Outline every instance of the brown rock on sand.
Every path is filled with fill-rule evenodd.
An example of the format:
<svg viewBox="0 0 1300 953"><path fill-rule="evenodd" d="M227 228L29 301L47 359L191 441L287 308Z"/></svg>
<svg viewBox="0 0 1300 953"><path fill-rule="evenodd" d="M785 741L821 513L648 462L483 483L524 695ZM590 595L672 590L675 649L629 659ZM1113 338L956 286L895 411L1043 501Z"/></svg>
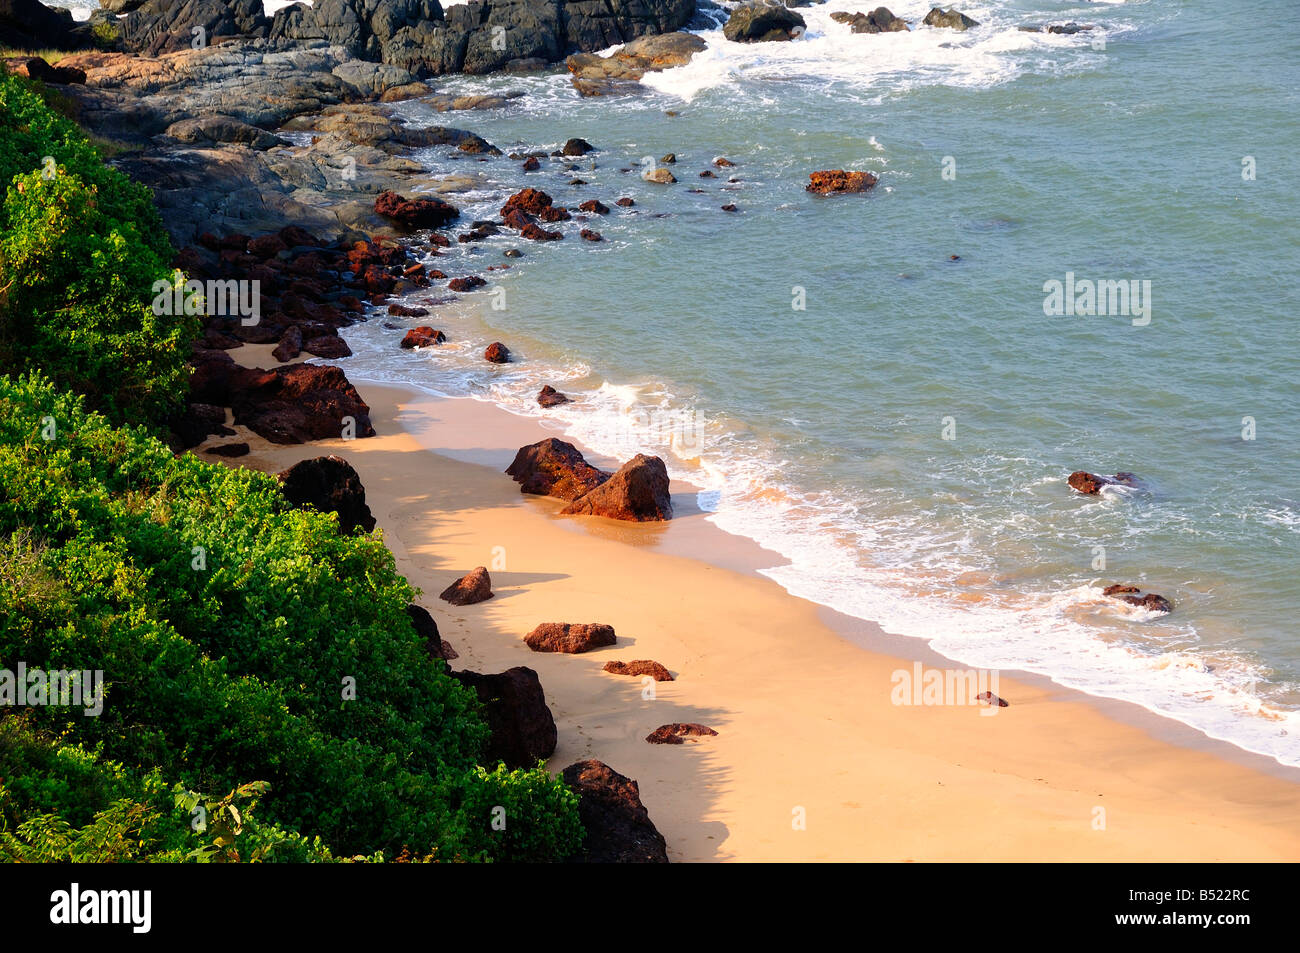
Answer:
<svg viewBox="0 0 1300 953"><path fill-rule="evenodd" d="M537 443L520 448L514 460L505 472L521 484L521 493L552 496L568 501L576 500L610 478L609 474L588 464L575 446L555 438L548 438Z"/></svg>
<svg viewBox="0 0 1300 953"><path fill-rule="evenodd" d="M545 623L538 626L525 637L525 642L532 651L578 654L597 648L615 644L616 639L614 627L601 623L576 624L564 623Z"/></svg>
<svg viewBox="0 0 1300 953"><path fill-rule="evenodd" d="M630 662L616 661L610 661L604 665L603 670L616 675L635 676L649 675L656 681L673 681L673 675L661 664L652 660L635 660Z"/></svg>
<svg viewBox="0 0 1300 953"><path fill-rule="evenodd" d="M474 604L485 601L493 596L490 577L485 567L477 567L443 591L438 597L454 605L461 606Z"/></svg>
<svg viewBox="0 0 1300 953"><path fill-rule="evenodd" d="M653 744L670 744L679 745L683 743L683 737L717 736L718 732L708 727L693 723L672 723L661 726L645 738L647 742Z"/></svg>
<svg viewBox="0 0 1300 953"><path fill-rule="evenodd" d="M990 706L1003 707L1008 707L1009 703L999 697L991 692L987 691L976 696L976 700L987 702Z"/></svg>
<svg viewBox="0 0 1300 953"><path fill-rule="evenodd" d="M669 479L663 461L657 457L638 454L607 480L574 501L562 510L561 514L594 515L628 521L666 521L672 518L672 506L669 491Z"/></svg>

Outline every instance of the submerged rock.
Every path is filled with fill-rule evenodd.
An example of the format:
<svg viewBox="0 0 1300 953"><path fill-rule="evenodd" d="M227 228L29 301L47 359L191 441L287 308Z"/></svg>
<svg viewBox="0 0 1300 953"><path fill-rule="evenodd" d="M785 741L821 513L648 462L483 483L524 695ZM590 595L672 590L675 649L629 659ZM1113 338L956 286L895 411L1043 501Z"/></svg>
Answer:
<svg viewBox="0 0 1300 953"><path fill-rule="evenodd" d="M1133 487L1138 487L1138 482L1136 476L1128 472L1119 472L1110 477L1091 473L1087 471L1074 471L1067 479L1068 485L1080 493L1087 495L1095 495L1100 493L1103 487L1114 485Z"/></svg>
<svg viewBox="0 0 1300 953"><path fill-rule="evenodd" d="M810 172L810 183L805 187L806 191L821 194L840 194L864 192L874 187L878 180L876 176L869 172L833 170Z"/></svg>
<svg viewBox="0 0 1300 953"><path fill-rule="evenodd" d="M556 390L550 385L544 385L537 397L538 404L544 408L548 408L563 404L570 402L570 398L566 395Z"/></svg>
<svg viewBox="0 0 1300 953"><path fill-rule="evenodd" d="M420 348L438 345L446 341L446 336L442 331L426 326L420 326L407 331L400 345L404 349Z"/></svg>
<svg viewBox="0 0 1300 953"><path fill-rule="evenodd" d="M938 7L931 9L922 22L926 25L938 28L947 28L959 31L964 31L979 24L978 22L954 9L945 11Z"/></svg>

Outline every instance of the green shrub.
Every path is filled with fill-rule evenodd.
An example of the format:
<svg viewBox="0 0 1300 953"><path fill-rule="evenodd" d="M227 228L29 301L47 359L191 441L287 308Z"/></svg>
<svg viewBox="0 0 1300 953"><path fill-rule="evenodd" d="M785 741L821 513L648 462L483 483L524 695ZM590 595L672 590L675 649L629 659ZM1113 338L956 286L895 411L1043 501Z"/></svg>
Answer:
<svg viewBox="0 0 1300 953"><path fill-rule="evenodd" d="M74 123L52 111L24 80L0 75L0 181L4 188L0 226L0 371L14 372L41 369L63 386L85 395L93 406L120 422L157 424L183 399L188 375L185 359L199 326L194 316L156 316L152 309L154 283L169 278L173 252L147 190L108 167Z"/></svg>
<svg viewBox="0 0 1300 953"><path fill-rule="evenodd" d="M335 515L292 509L271 476L173 454L141 428L116 428L38 375L0 381L0 664L20 659L49 669L103 670L107 696L100 717L85 717L79 708L37 707L26 713L34 731L80 745L141 778L153 773L198 791L230 791L251 779L270 783L266 820L343 856L410 849L421 855L493 859L558 859L567 855L576 825L576 803L561 782L540 772L482 772L475 769L488 733L475 694L446 675L443 661L428 658L404 610L414 596L378 535L341 536ZM488 799L517 820L504 839L483 828L480 814ZM56 791L46 799L80 822L95 805L70 803ZM104 789L98 811L119 791Z"/></svg>

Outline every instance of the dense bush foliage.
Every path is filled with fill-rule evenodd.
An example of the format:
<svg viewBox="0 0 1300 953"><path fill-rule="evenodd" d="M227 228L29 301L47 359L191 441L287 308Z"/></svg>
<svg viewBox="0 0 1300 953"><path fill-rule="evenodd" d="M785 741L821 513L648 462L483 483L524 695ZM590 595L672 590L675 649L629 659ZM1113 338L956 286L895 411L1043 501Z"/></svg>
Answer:
<svg viewBox="0 0 1300 953"><path fill-rule="evenodd" d="M0 345L0 369L11 373L40 368L61 385L86 395L92 406L119 422L148 423L160 421L183 396L186 382L185 356L198 328L194 317L153 315L153 282L168 279L173 252L147 189L106 166L76 124L50 109L28 81L0 72Z"/></svg>
<svg viewBox="0 0 1300 953"><path fill-rule="evenodd" d="M402 849L463 858L556 859L573 852L580 836L573 795L544 772L484 772L475 766L487 734L475 695L446 675L443 661L428 657L404 610L413 594L378 535L339 535L336 516L290 508L272 476L175 455L141 428L116 428L41 377L0 378L0 666L21 660L48 669L103 670L106 688L103 714L88 718L79 707L34 707L4 720L21 720L25 743L0 748L9 827L34 813L55 813L75 829L123 800L148 806L165 820L169 809L158 799L181 783L188 790L225 793L250 780L270 782L262 817L344 856ZM60 748L40 754L45 770L32 772L34 738L59 739ZM506 808L506 832L493 829L494 806ZM141 823L163 823L146 812Z"/></svg>

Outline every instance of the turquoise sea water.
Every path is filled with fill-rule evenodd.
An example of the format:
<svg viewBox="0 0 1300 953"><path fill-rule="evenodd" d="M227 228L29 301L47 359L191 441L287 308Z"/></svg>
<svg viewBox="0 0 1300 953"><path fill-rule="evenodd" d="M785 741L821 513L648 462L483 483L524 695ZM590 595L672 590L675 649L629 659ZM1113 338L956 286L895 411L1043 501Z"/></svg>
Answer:
<svg viewBox="0 0 1300 953"><path fill-rule="evenodd" d="M1090 4L996 0L958 5L982 25L964 34L918 26L929 0L890 4L918 27L911 34L854 35L828 17L843 1L803 10L809 33L791 44L738 45L705 28L709 49L633 98L580 99L562 71L527 77L448 78L439 92L525 91L528 95L502 111L437 114L418 102L400 107L410 121L470 127L507 151L551 150L579 135L601 148L568 171L552 160L528 180L565 205L629 195L638 205L592 222L607 241L593 246L575 235L542 247L506 234L436 260L447 274L484 273L493 286L437 313L453 347L414 354L395 350L400 333L375 321L349 332L349 372L493 400L522 413L539 413L532 396L545 381L581 399L553 416L592 448L623 458L640 449L664 455L674 473L706 488L700 500L715 522L783 554L766 573L793 592L917 638L970 666L1028 669L1092 693L1131 700L1287 764L1300 764L1300 477L1297 158L1300 147L1300 8L1289 2L1182 0ZM1044 283L1077 279L1150 281L1150 317L1046 315ZM517 162L445 155L428 154L431 169L483 176L479 188L453 198L471 218L489 218L521 180ZM811 169L868 169L881 177L872 194L821 198L802 191ZM1144 487L1085 499L1064 484L1071 470L1135 471ZM1100 597L1108 582L1132 582L1173 599L1174 613L1159 617ZM625 169L675 151L678 185L651 185ZM1075 21L1099 27L1075 36L1026 34L1018 24ZM480 361L483 344L505 340L521 361L497 370ZM484 271L515 245L526 252L508 273ZM738 163L711 180L697 177L720 154Z"/></svg>

